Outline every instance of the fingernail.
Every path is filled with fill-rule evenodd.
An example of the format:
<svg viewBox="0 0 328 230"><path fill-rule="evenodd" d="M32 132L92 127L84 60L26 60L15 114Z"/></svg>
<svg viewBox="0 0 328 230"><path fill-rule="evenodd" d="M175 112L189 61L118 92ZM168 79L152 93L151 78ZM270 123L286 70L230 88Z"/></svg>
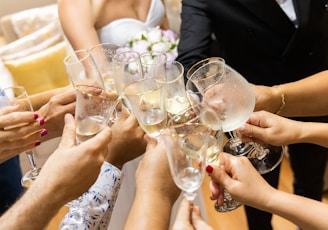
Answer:
<svg viewBox="0 0 328 230"><path fill-rule="evenodd" d="M34 116L33 114L35 121L39 116L39 115L35 113L34 112Z"/></svg>
<svg viewBox="0 0 328 230"><path fill-rule="evenodd" d="M211 165L207 165L206 167L206 171L209 173L212 173L214 169L213 168Z"/></svg>
<svg viewBox="0 0 328 230"><path fill-rule="evenodd" d="M245 125L242 125L242 126L238 128L238 131L242 132L246 130L246 129Z"/></svg>
<svg viewBox="0 0 328 230"><path fill-rule="evenodd" d="M48 131L45 129L44 128L41 132L41 137L42 137L48 134Z"/></svg>
<svg viewBox="0 0 328 230"><path fill-rule="evenodd" d="M45 123L44 118L42 118L39 120L39 124L42 125Z"/></svg>
<svg viewBox="0 0 328 230"><path fill-rule="evenodd" d="M41 143L42 142L38 141L35 143L35 146L39 146Z"/></svg>

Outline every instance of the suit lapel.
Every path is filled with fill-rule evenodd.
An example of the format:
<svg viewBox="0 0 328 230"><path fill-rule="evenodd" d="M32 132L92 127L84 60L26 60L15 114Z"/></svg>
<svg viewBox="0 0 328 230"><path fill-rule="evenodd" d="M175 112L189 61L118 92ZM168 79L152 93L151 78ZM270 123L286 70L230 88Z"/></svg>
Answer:
<svg viewBox="0 0 328 230"><path fill-rule="evenodd" d="M310 9L310 4L311 0L293 0L295 10L297 18L298 25L308 25L309 21Z"/></svg>
<svg viewBox="0 0 328 230"><path fill-rule="evenodd" d="M229 0L231 1L235 1L240 3L241 4L260 20L261 20L270 27L274 29L272 30L278 31L289 34L291 30L295 29L294 25L276 2L275 0ZM303 1L305 0L301 0L299 1Z"/></svg>

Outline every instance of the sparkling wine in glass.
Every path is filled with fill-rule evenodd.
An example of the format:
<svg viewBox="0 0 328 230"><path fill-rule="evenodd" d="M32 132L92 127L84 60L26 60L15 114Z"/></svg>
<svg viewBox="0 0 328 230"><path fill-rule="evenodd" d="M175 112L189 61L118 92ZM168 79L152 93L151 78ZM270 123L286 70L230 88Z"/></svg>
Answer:
<svg viewBox="0 0 328 230"><path fill-rule="evenodd" d="M183 123L185 124L172 125L163 130L160 137L164 141L168 158L171 174L175 183L184 193L184 197L191 202L193 202L196 196L196 192L200 187L204 179L206 163L206 153L208 146L209 137L211 129L206 125L199 123Z"/></svg>
<svg viewBox="0 0 328 230"><path fill-rule="evenodd" d="M165 127L167 120L167 113L165 107L163 93L163 84L155 78L143 78L131 84L124 88L123 93L129 104L139 123L139 124L144 131L151 136L156 137L160 136L160 131Z"/></svg>
<svg viewBox="0 0 328 230"><path fill-rule="evenodd" d="M12 105L17 104L19 105L19 111L33 111L33 108L27 93L24 87L22 86L15 86L11 87L5 88L2 91L2 96L6 97L7 99L8 105ZM34 158L35 148L25 151L26 155L31 166L31 169L23 175L22 180L21 178L21 183L23 187L28 188L38 176L40 171L40 168L38 167ZM23 126L26 124L19 124L10 127L6 127L6 129L12 129Z"/></svg>

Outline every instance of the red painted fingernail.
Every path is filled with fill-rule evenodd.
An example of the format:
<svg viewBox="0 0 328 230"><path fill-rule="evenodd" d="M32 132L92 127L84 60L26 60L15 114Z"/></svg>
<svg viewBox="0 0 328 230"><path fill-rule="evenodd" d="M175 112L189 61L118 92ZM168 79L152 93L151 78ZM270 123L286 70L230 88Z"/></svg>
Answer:
<svg viewBox="0 0 328 230"><path fill-rule="evenodd" d="M38 141L35 143L35 146L39 146L41 143L42 142Z"/></svg>
<svg viewBox="0 0 328 230"><path fill-rule="evenodd" d="M39 115L35 113L34 112L34 116L33 114L35 121L39 116Z"/></svg>
<svg viewBox="0 0 328 230"><path fill-rule="evenodd" d="M42 125L43 125L45 121L44 122L44 118L42 118L39 120L39 124Z"/></svg>
<svg viewBox="0 0 328 230"><path fill-rule="evenodd" d="M214 169L213 168L211 165L207 165L206 167L206 171L209 173L212 173Z"/></svg>
<svg viewBox="0 0 328 230"><path fill-rule="evenodd" d="M48 134L48 131L45 129L44 128L41 132L41 137L42 137Z"/></svg>

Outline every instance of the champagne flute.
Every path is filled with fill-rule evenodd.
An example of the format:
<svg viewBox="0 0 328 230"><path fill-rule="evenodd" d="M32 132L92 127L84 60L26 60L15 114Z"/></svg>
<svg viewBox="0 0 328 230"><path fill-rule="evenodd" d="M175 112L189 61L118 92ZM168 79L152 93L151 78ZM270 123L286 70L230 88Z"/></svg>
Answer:
<svg viewBox="0 0 328 230"><path fill-rule="evenodd" d="M132 112L131 106L128 101L123 92L123 89L132 83L144 78L143 70L139 53L134 51L129 51L131 50L126 51L120 49L113 57L113 69L115 69L114 80L116 90L124 106L131 112Z"/></svg>
<svg viewBox="0 0 328 230"><path fill-rule="evenodd" d="M113 65L113 57L122 47L119 45L114 44L110 43L100 43L91 48L90 51L91 56L95 62L103 79L105 87L105 89L111 92L117 92L116 89L114 81L115 65Z"/></svg>
<svg viewBox="0 0 328 230"><path fill-rule="evenodd" d="M104 82L100 72L94 60L91 56L91 53L87 50L76 50L73 54L69 55L64 58L64 62L66 69L68 75L73 86L75 87L78 85L88 85L95 86L101 88L105 88Z"/></svg>
<svg viewBox="0 0 328 230"><path fill-rule="evenodd" d="M9 105L19 104L19 111L34 111L27 93L24 87L22 86L12 86L14 87L10 87L2 89L2 95L7 98ZM37 177L39 175L40 169L37 165L34 158L35 148L25 151L25 153L31 166L31 169L23 175L22 180L21 178L21 183L23 187L28 188L33 182ZM10 127L6 127L6 129L13 129L17 127L23 126L26 124L19 124Z"/></svg>
<svg viewBox="0 0 328 230"><path fill-rule="evenodd" d="M129 85L123 89L123 93L129 104L139 123L139 124L144 131L151 136L156 138L160 135L160 131L165 127L167 120L167 113L165 107L163 93L163 84L155 78L143 78Z"/></svg>
<svg viewBox="0 0 328 230"><path fill-rule="evenodd" d="M80 144L85 141L93 137L107 126L111 125L110 121L114 110L118 102L117 95L106 91L106 90L94 86L82 85L76 85L76 103L75 112L76 134L76 145ZM82 200L83 195L78 198L67 203L66 206L71 207L76 207Z"/></svg>
<svg viewBox="0 0 328 230"><path fill-rule="evenodd" d="M214 117L211 119L218 119L215 123L215 130L212 129L211 134L209 140L208 148L206 152L206 163L208 164L212 163L219 164L218 155L222 148L223 134L224 136L221 125L221 121L217 117L213 116L214 112L211 108L206 105L193 101L196 95L191 95L191 105L186 109L179 114L172 117L168 122L168 126L186 123L186 122L191 123L203 122L209 119L209 117ZM215 201L214 207L216 211L221 212L226 212L231 211L241 206L241 203L235 200L231 197L230 193L224 190L224 202L220 207ZM215 122L211 122L212 125Z"/></svg>
<svg viewBox="0 0 328 230"><path fill-rule="evenodd" d="M206 159L206 153L208 146L209 137L211 129L207 125L199 123L183 123L185 124L180 124L169 126L162 131L160 138L162 138L165 144L166 151L168 158L171 174L175 183L184 193L185 198L192 203L196 196L196 192L200 187L203 181L205 175Z"/></svg>

